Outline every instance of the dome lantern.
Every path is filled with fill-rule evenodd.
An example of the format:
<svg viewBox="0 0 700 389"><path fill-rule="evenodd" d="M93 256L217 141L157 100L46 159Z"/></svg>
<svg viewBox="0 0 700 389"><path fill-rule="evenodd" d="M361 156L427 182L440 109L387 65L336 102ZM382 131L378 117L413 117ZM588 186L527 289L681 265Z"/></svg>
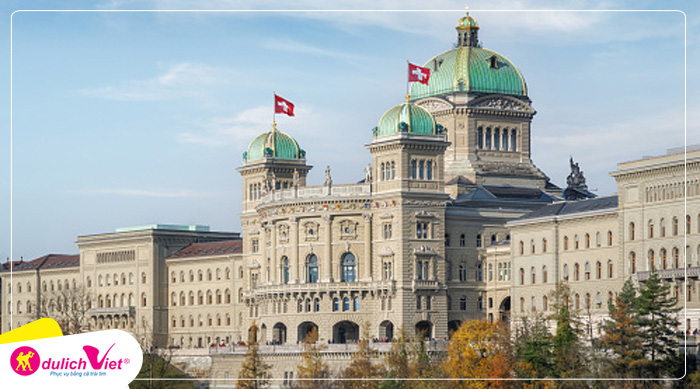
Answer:
<svg viewBox="0 0 700 389"><path fill-rule="evenodd" d="M466 16L460 19L455 29L458 31L458 39L457 46L479 47L478 37L478 33L479 27L477 23L474 18L470 16L467 10Z"/></svg>

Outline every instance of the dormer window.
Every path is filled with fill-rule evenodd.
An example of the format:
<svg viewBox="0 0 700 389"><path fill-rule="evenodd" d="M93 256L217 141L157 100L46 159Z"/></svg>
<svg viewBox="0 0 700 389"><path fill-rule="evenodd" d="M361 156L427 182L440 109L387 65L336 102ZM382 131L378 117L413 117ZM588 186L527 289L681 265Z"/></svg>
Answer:
<svg viewBox="0 0 700 389"><path fill-rule="evenodd" d="M490 68L494 69L498 69L498 60L496 55L492 55L492 56L488 58L490 66Z"/></svg>

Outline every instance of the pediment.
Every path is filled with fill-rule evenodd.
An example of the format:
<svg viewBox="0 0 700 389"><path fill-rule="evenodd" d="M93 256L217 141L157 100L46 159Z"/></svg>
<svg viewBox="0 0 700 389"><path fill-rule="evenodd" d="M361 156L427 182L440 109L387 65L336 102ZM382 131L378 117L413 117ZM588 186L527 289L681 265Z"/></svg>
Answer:
<svg viewBox="0 0 700 389"><path fill-rule="evenodd" d="M468 106L471 108L482 108L503 111L510 111L530 113L535 113L535 110L533 109L527 104L520 100L507 96L497 96L491 95L479 98L469 102Z"/></svg>
<svg viewBox="0 0 700 389"><path fill-rule="evenodd" d="M444 100L436 98L427 98L416 102L416 105L420 106L425 109L431 113L448 109L452 109L453 105L449 103Z"/></svg>

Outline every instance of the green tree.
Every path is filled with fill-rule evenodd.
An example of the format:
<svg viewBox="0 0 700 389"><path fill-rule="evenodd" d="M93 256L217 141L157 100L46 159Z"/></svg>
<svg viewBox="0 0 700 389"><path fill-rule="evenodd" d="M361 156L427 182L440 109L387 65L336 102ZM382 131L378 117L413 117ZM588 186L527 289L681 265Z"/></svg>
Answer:
<svg viewBox="0 0 700 389"><path fill-rule="evenodd" d="M297 377L292 386L299 389L322 389L332 387L331 381L323 380L317 380L330 378L329 368L322 358L321 352L324 347L316 344L318 337L318 332L315 326L306 336L303 342L304 351L302 353L300 362L297 367Z"/></svg>
<svg viewBox="0 0 700 389"><path fill-rule="evenodd" d="M568 285L562 283L558 283L553 294L553 299L554 303L553 307L555 312L551 318L556 321L556 330L552 340L553 345L554 365L554 375L560 378L575 378L583 376L586 365L584 355L582 351L582 344L579 339L579 334L578 323L571 314L571 293Z"/></svg>
<svg viewBox="0 0 700 389"><path fill-rule="evenodd" d="M542 378L554 376L555 368L555 360L553 350L553 340L544 320L540 317L535 317L533 321L524 320L522 328L518 329L516 339L514 343L514 349L516 364L516 374L521 378Z"/></svg>
<svg viewBox="0 0 700 389"><path fill-rule="evenodd" d="M418 388L425 388L438 387L439 382L427 381L417 381L413 379L419 379L434 378L438 376L438 367L433 365L427 352L423 334L418 334L414 337L410 337L405 329L402 325L398 331L398 337L392 341L390 351L385 355L384 362L387 369L387 379L381 384L381 389Z"/></svg>
<svg viewBox="0 0 700 389"><path fill-rule="evenodd" d="M645 363L645 357L642 350L642 336L635 310L637 298L637 292L632 281L628 278L613 304L613 300L608 302L609 319L604 322L604 334L601 340L602 347L611 352L613 357L608 360L606 375L618 378L630 378L641 377L639 370Z"/></svg>
<svg viewBox="0 0 700 389"><path fill-rule="evenodd" d="M259 352L257 340L257 327L254 322L249 330L248 348L243 361L241 367L236 385L236 389L254 389L263 388L268 385L269 381L267 380L268 372L271 366L263 362L262 357Z"/></svg>
<svg viewBox="0 0 700 389"><path fill-rule="evenodd" d="M632 365L645 371L646 375L650 377L672 376L682 362L677 351L680 338L675 332L680 324L677 318L678 313L681 308L676 305L678 299L674 296L669 297L669 286L663 284L656 273L652 272L647 280L641 284L634 311L637 316L637 322L641 335L641 351L648 361Z"/></svg>
<svg viewBox="0 0 700 389"><path fill-rule="evenodd" d="M342 372L340 387L344 389L373 389L379 387L381 381L376 379L385 377L386 370L381 366L376 365L372 362L372 358L376 356L376 351L370 347L369 336L369 322L365 322L362 328L362 335L357 345L357 351L353 354L352 361L348 367Z"/></svg>

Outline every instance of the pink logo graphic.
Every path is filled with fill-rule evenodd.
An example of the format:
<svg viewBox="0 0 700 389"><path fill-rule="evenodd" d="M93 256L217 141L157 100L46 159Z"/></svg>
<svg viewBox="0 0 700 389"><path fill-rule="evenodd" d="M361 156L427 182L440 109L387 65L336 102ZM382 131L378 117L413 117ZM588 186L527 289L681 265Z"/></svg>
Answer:
<svg viewBox="0 0 700 389"><path fill-rule="evenodd" d="M40 358L35 349L27 346L23 346L16 349L12 354L10 358L10 363L13 371L22 376L29 376L39 369L40 365Z"/></svg>
<svg viewBox="0 0 700 389"><path fill-rule="evenodd" d="M107 355L115 344L113 344L104 355L100 361L97 360L99 354L99 350L93 346L87 345L83 347L87 357L93 369L97 370L101 369L104 362L107 356ZM121 360L120 363L121 365Z"/></svg>

